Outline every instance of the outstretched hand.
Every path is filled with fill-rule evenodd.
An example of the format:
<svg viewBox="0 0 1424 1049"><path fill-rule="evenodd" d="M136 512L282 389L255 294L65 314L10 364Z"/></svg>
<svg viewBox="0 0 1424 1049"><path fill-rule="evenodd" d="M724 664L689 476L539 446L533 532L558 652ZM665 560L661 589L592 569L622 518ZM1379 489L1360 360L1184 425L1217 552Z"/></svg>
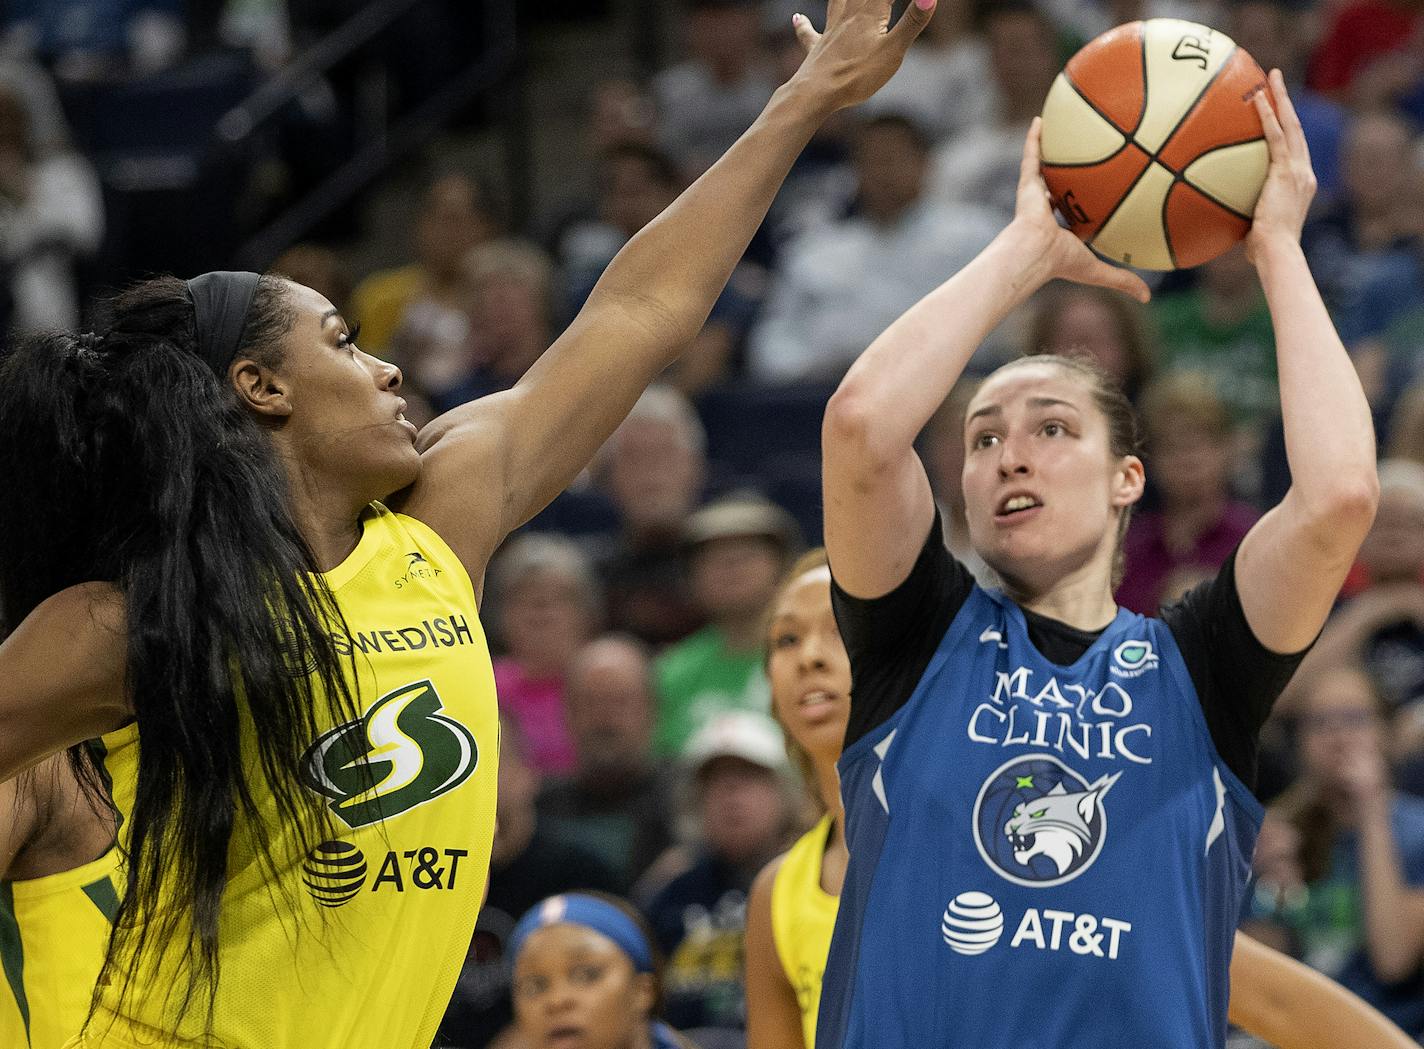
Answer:
<svg viewBox="0 0 1424 1049"><path fill-rule="evenodd" d="M912 0L894 26L890 25L892 0L829 0L825 29L818 33L808 18L797 13L792 20L796 35L807 55L794 78L824 93L832 110L856 105L870 98L896 71L910 45L928 23L935 8L935 0Z"/></svg>
<svg viewBox="0 0 1424 1049"><path fill-rule="evenodd" d="M1280 70L1272 70L1269 76L1270 101L1262 90L1252 97L1261 120L1270 158L1266 179L1256 205L1251 229L1246 240L1247 255L1255 260L1257 250L1267 240L1283 237L1297 243L1317 186L1303 129L1289 97Z"/></svg>
<svg viewBox="0 0 1424 1049"><path fill-rule="evenodd" d="M1049 192L1041 172L1041 118L1035 117L1026 138L1020 172L1013 223L1038 266L1044 281L1056 278L1118 290L1142 302L1150 300L1150 291L1143 279L1129 269L1115 266L1099 258L1076 236L1057 222L1052 209Z"/></svg>

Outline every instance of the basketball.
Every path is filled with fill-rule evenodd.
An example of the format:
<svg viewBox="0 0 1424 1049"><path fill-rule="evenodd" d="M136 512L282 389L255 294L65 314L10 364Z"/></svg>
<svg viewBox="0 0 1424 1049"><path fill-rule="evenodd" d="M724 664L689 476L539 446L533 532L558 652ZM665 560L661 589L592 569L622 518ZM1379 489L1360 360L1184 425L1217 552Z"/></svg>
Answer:
<svg viewBox="0 0 1424 1049"><path fill-rule="evenodd" d="M1042 130L1042 171L1055 206L1079 237L1104 257L1145 270L1168 270L1197 266L1221 254L1246 235L1270 160L1252 95L1267 88L1266 77L1256 61L1227 36L1204 25L1175 19L1152 19L1118 26L1085 45L1058 75L1045 101Z"/></svg>

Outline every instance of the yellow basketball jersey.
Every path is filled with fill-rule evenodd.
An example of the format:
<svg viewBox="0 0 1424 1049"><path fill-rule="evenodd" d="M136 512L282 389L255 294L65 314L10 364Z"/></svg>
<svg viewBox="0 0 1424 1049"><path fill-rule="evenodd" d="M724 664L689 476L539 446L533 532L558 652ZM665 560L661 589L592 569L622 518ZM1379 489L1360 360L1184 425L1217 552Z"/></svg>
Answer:
<svg viewBox="0 0 1424 1049"><path fill-rule="evenodd" d="M239 824L229 850L229 878L219 921L220 975L212 1021L212 1043L222 1049L429 1049L468 950L487 879L497 784L498 722L492 670L469 576L447 545L423 523L372 503L356 550L325 578L347 622L336 648L355 655L360 716L322 731L302 757L301 780L326 800L337 831L303 856L283 830L272 846L290 904L274 890L256 856L250 827ZM167 956L159 980L136 981L123 998L119 981L100 989L98 1012L79 1044L87 1047L186 1046L202 1041L206 1016L205 1002L177 1016L185 981ZM140 739L132 726L104 737L115 803L125 815L132 811ZM275 804L265 813L276 827Z"/></svg>
<svg viewBox="0 0 1424 1049"><path fill-rule="evenodd" d="M838 897L826 893L821 884L822 864L832 818L828 813L792 846L778 870L772 886L771 911L773 938L779 958L796 995L801 1014L806 1049L814 1049L817 1018L824 974L838 908Z"/></svg>
<svg viewBox="0 0 1424 1049"><path fill-rule="evenodd" d="M29 880L0 882L0 964L5 979L0 997L0 1046L17 1049L59 1049L79 1031L88 1012L119 899L119 850L114 849L90 863L58 874Z"/></svg>

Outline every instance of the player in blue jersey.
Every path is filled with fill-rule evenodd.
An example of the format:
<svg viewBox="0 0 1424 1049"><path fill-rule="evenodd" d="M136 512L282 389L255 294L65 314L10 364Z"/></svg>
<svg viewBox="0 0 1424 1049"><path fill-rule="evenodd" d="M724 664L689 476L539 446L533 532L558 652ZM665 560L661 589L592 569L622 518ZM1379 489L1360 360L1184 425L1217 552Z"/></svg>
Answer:
<svg viewBox="0 0 1424 1049"><path fill-rule="evenodd" d="M1037 122L1026 141L1014 221L975 261L899 319L855 364L828 406L823 428L826 531L838 622L852 663L852 707L840 769L850 855L818 1018L819 1049L971 1049L1219 1049L1225 1040L1229 959L1261 810L1251 795L1258 728L1324 620L1376 510L1375 446L1368 405L1299 250L1299 233L1315 187L1306 144L1278 71L1270 77L1276 112L1257 98L1272 159L1246 247L1266 293L1276 331L1283 417L1294 487L1252 530L1216 576L1152 619L1118 609L1112 597L1123 532L1145 482L1130 405L1096 371L1071 359L1038 357L1012 363L987 378L967 407L963 483L971 543L1003 580L1003 591L982 589L947 551L915 440L983 337L1039 287L1056 277L1148 296L1139 277L1101 262L1054 221L1039 170Z"/></svg>

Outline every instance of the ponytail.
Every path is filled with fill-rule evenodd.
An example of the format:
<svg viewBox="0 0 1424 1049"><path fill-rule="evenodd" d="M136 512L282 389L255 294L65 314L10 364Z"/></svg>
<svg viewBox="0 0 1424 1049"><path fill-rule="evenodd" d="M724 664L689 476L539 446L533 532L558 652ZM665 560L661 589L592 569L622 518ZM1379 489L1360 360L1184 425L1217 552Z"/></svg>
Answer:
<svg viewBox="0 0 1424 1049"><path fill-rule="evenodd" d="M120 978L123 993L154 978L168 950L175 950L185 979L173 988L182 1016L197 996L206 996L209 1026L219 973L218 926L234 829L240 820L272 884L279 886L274 848L309 850L328 831L326 810L299 781L300 756L324 727L356 716L346 668L330 637L342 620L291 511L285 471L268 436L195 349L193 303L182 281L162 277L137 286L109 303L109 326L95 335L45 334L23 340L0 366L0 465L12 488L0 505L0 631L8 634L41 600L70 585L89 580L114 581L124 594L127 616L127 687L141 738L136 795L126 828L128 881L99 983ZM239 352L271 367L281 364L280 340L295 320L278 278L261 278ZM92 790L102 771L77 747L73 759L91 768L81 778ZM244 764L240 737L252 739L251 762ZM264 802L275 807L276 822L263 815Z"/></svg>

